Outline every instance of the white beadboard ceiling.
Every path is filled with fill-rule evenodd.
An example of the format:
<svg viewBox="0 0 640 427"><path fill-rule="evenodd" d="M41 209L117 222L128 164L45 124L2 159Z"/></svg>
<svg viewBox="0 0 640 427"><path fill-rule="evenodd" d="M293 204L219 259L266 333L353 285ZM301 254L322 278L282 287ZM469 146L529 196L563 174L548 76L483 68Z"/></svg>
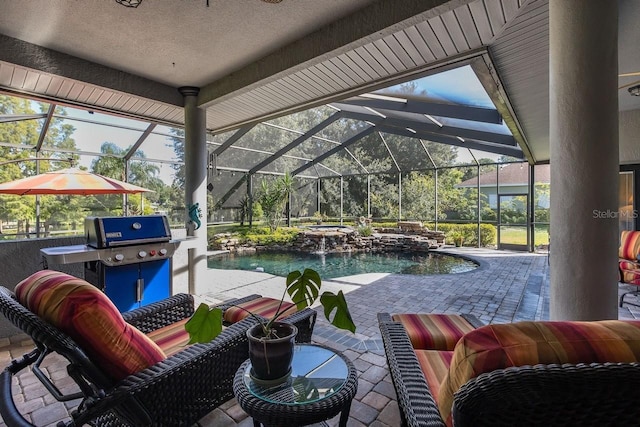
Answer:
<svg viewBox="0 0 640 427"><path fill-rule="evenodd" d="M434 72L481 56L513 114L512 121L522 135L519 141L532 162L548 161L548 0L312 0L284 0L276 5L256 0L210 0L207 8L205 0L144 0L137 9L125 8L110 0L29 0L0 0L0 90L175 125L185 122L179 86L200 86L199 104L206 108L207 128L214 133L234 129L247 124L358 94L424 73ZM620 72L640 72L640 56L632 54L637 51L640 1L620 0ZM620 95L622 109L640 108L640 100L629 96L623 88ZM621 86L639 80L639 76L621 77Z"/></svg>

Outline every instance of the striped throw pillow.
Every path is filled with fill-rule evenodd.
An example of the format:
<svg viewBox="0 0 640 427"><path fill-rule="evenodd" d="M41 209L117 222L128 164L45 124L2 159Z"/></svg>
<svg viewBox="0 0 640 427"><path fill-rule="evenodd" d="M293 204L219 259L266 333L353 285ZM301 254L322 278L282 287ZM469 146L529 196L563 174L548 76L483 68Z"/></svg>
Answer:
<svg viewBox="0 0 640 427"><path fill-rule="evenodd" d="M410 313L402 313L392 315L392 320L402 323L406 330L414 349L452 351L460 338L466 333L471 331L475 328L465 319L460 315L452 314Z"/></svg>
<svg viewBox="0 0 640 427"><path fill-rule="evenodd" d="M240 321L250 315L249 312L263 317L269 319L275 315L279 307L281 312L287 310L283 317L290 315L297 311L293 303L268 297L261 297L226 309L224 313L224 321L230 323L235 323Z"/></svg>
<svg viewBox="0 0 640 427"><path fill-rule="evenodd" d="M462 337L455 347L448 374L439 389L438 404L443 419L450 421L454 393L467 381L483 373L514 366L521 366L541 364L554 364L603 363L607 362L620 363L640 362L640 321L605 320L589 322L583 321L523 322L489 325L476 329Z"/></svg>
<svg viewBox="0 0 640 427"><path fill-rule="evenodd" d="M14 290L19 301L32 312L53 325L74 339L94 363L115 380L119 380L165 359L165 354L151 339L134 327L125 322L120 313L106 295L94 286L81 279L58 271L44 270L35 273L20 282Z"/></svg>
<svg viewBox="0 0 640 427"><path fill-rule="evenodd" d="M627 230L621 232L621 235L619 251L619 258L631 260L635 260L640 252L640 231L625 231Z"/></svg>

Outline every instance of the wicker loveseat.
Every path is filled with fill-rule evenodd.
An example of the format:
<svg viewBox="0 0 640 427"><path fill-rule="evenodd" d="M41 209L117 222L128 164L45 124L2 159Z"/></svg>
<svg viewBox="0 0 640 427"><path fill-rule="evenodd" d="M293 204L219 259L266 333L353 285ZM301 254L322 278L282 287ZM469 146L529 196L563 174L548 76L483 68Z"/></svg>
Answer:
<svg viewBox="0 0 640 427"><path fill-rule="evenodd" d="M629 397L635 395L640 384L640 321L565 322L523 322L500 325L487 325L468 332L460 339L453 350L415 350L404 326L384 315L378 318L388 364L396 391L403 424L409 426L576 426L637 425L640 415L640 405Z"/></svg>
<svg viewBox="0 0 640 427"><path fill-rule="evenodd" d="M0 376L0 413L8 426L31 426L17 409L12 391L12 378L25 368L31 369L49 392L59 401L80 401L79 405L72 412L72 420L65 424L78 426L87 424L101 426L192 425L209 412L233 397L232 383L235 372L248 356L247 329L256 322L252 317L230 325L211 343L189 345L184 325L194 312L194 299L191 295L179 294L121 315L104 294L83 280L58 272L43 270L35 273L18 284L14 292L0 286L0 313L32 338L36 347L33 351L10 362ZM59 391L55 380L47 376L45 358L54 352L66 359L68 376L77 384L76 391ZM304 322L309 313L299 312L286 321Z"/></svg>

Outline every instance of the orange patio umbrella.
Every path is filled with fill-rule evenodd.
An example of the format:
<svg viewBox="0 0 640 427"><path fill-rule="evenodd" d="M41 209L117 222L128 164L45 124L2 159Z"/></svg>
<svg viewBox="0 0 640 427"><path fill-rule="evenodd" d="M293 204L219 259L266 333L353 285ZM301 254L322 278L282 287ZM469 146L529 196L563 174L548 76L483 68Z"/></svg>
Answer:
<svg viewBox="0 0 640 427"><path fill-rule="evenodd" d="M0 184L0 194L29 195L88 195L111 194L130 194L154 191L111 178L74 168L62 169L64 170L53 171L13 181Z"/></svg>

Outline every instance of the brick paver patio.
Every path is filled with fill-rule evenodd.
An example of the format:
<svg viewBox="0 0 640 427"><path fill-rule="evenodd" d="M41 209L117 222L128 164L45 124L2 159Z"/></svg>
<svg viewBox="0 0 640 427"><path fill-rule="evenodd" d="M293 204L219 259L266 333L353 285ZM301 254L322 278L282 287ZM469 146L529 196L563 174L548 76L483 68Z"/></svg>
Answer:
<svg viewBox="0 0 640 427"><path fill-rule="evenodd" d="M401 424L395 394L387 368L376 317L378 312L421 312L472 313L486 323L503 323L524 320L548 320L548 298L549 268L546 255L464 248L458 249L448 248L447 252L458 253L476 260L481 266L472 272L446 275L416 276L389 274L369 274L347 277L324 282L322 287L331 290L342 289L346 294L351 311L358 328L356 335L336 330L319 315L313 338L315 342L326 344L344 353L354 362L359 374L358 392L351 408L349 426L395 427ZM283 279L259 272L220 270L210 270L211 286L200 293L199 299L212 303L253 293L280 298L283 290ZM68 418L68 410L74 403L58 403L49 395L30 372L24 372L12 388L20 409L37 426L49 426ZM253 426L252 421L232 399L202 419L199 426ZM29 351L32 344L24 334L0 340L0 367L6 366L11 359ZM61 360L51 357L46 369L53 378L60 381L61 387L72 387ZM626 306L619 310L619 318L640 318L640 309ZM331 426L337 425L338 417L327 422ZM622 285L620 292L627 287Z"/></svg>

